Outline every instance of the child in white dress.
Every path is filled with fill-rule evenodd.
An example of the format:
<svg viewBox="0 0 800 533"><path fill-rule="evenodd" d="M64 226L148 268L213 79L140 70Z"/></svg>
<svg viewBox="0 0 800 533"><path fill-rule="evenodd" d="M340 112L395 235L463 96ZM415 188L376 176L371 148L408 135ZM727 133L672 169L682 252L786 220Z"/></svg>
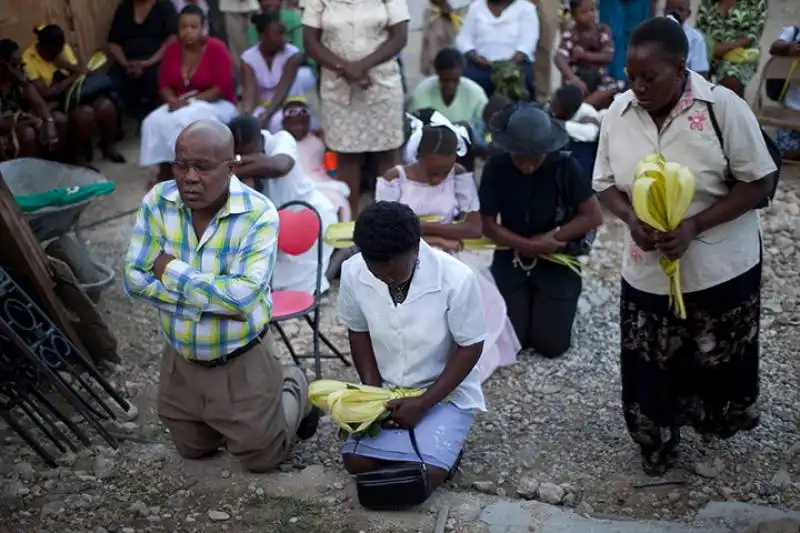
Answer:
<svg viewBox="0 0 800 533"><path fill-rule="evenodd" d="M396 167L376 181L376 201L395 201L410 206L418 216L435 216L438 222L421 222L424 240L432 245L456 255L463 262L471 267L478 275L488 332L477 368L481 381L485 381L498 367L514 363L521 347L508 318L505 303L488 271L474 254L461 251L461 240L481 237L482 231L476 186L472 175L455 162L466 141L458 127L437 121L441 125L424 127L412 134L408 146L415 147L417 160L406 165Z"/></svg>

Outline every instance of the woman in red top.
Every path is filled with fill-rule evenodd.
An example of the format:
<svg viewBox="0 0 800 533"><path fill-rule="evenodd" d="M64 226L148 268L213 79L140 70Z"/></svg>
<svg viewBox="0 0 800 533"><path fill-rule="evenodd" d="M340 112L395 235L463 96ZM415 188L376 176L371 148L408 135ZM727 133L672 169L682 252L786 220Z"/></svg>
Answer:
<svg viewBox="0 0 800 533"><path fill-rule="evenodd" d="M166 103L148 115L142 122L140 162L141 166L159 165L158 181L172 180L170 164L174 159L174 147L178 136L185 127L198 120L213 119L226 123L237 115L236 100L231 59L224 43L219 39L204 36L205 16L201 9L195 5L188 5L180 12L178 39L168 44L159 68L159 86L161 96Z"/></svg>

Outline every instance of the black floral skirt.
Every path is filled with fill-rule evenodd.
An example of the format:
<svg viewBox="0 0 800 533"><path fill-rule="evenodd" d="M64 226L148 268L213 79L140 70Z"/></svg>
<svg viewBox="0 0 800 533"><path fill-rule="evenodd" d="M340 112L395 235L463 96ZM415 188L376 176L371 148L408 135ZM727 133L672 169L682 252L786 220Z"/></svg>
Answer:
<svg viewBox="0 0 800 533"><path fill-rule="evenodd" d="M729 281L705 290L684 294L688 318L680 319L670 311L667 296L649 294L635 289L623 280L621 294L621 365L622 399L626 424L633 439L641 448L645 470L652 474L662 474L669 466L668 462L680 439L680 427L691 425L704 437L728 438L741 430L750 430L758 424L757 398L759 391L759 343L761 268L760 262L756 267Z"/></svg>

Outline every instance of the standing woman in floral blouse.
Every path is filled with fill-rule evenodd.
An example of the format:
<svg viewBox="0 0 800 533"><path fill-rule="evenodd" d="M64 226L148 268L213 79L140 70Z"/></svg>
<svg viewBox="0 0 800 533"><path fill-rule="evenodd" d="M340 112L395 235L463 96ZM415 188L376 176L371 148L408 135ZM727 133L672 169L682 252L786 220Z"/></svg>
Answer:
<svg viewBox="0 0 800 533"><path fill-rule="evenodd" d="M758 48L762 36L767 15L768 5L767 0L701 0L695 27L705 35L708 48L708 55L711 60L710 74L716 82L730 89L742 98L747 84L756 73L758 66L758 59L748 63L734 63L723 58L727 53L737 48Z"/></svg>
<svg viewBox="0 0 800 533"><path fill-rule="evenodd" d="M321 117L327 146L337 154L337 178L349 185L351 210L354 219L358 213L362 178L361 169L364 157L369 156L379 176L401 162L399 149L403 143L404 97L401 69L397 59L407 42L409 14L407 0L306 0L303 14L305 53L317 61L321 68L320 83ZM377 176L367 176L374 181Z"/></svg>

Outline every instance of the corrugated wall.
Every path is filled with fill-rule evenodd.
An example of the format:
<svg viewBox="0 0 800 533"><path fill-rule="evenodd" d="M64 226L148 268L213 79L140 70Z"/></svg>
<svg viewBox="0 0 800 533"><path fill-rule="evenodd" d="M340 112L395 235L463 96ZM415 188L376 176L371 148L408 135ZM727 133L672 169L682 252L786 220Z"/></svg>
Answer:
<svg viewBox="0 0 800 533"><path fill-rule="evenodd" d="M115 0L0 0L0 36L13 39L26 48L33 40L33 28L41 24L55 23L62 27L67 34L69 42L83 58L87 58L91 53L104 45L116 6Z"/></svg>

